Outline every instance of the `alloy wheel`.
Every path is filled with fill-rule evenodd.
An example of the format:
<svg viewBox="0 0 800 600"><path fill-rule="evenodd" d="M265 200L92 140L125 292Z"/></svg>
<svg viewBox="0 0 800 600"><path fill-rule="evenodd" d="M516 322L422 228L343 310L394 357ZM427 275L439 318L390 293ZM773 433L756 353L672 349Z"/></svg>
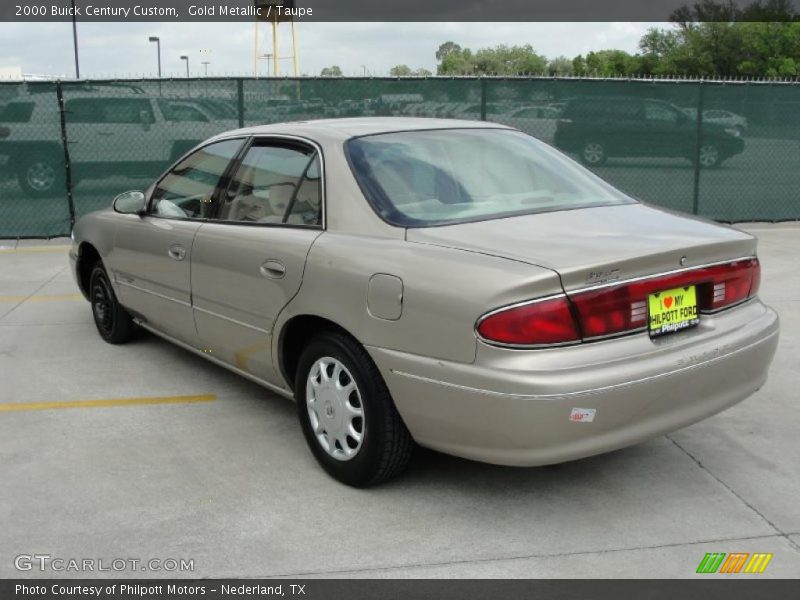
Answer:
<svg viewBox="0 0 800 600"><path fill-rule="evenodd" d="M602 162L604 157L604 150L601 144L595 143L588 143L584 146L583 155L585 161L590 164L596 164Z"/></svg>
<svg viewBox="0 0 800 600"><path fill-rule="evenodd" d="M700 147L699 160L701 165L707 167L715 166L719 160L719 151L714 145L705 145Z"/></svg>

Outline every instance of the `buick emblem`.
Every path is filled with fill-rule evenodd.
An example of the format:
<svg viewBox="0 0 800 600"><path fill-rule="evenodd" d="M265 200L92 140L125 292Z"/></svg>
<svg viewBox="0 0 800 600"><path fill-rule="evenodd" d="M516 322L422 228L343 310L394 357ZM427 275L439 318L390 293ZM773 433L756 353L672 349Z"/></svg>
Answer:
<svg viewBox="0 0 800 600"><path fill-rule="evenodd" d="M679 262L681 267L686 265L688 261L686 256L682 256Z"/></svg>

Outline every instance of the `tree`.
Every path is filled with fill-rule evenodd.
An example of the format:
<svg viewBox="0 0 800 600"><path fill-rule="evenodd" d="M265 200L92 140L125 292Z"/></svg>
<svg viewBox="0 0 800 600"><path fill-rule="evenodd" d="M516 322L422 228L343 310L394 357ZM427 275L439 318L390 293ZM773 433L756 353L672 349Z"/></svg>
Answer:
<svg viewBox="0 0 800 600"><path fill-rule="evenodd" d="M549 61L547 68L547 71L550 76L568 76L574 74L574 66L573 61L563 56L559 56Z"/></svg>
<svg viewBox="0 0 800 600"><path fill-rule="evenodd" d="M449 54L454 53L460 53L462 49L459 45L451 41L447 41L439 46L439 47L435 54L437 61L442 62Z"/></svg>
<svg viewBox="0 0 800 600"><path fill-rule="evenodd" d="M391 68L389 72L391 76L396 77L404 77L412 75L412 69L408 66L404 64L400 64L395 66Z"/></svg>
<svg viewBox="0 0 800 600"><path fill-rule="evenodd" d="M434 74L429 70L424 68L420 68L415 71L414 71L413 75L419 77L430 77Z"/></svg>
<svg viewBox="0 0 800 600"><path fill-rule="evenodd" d="M603 50L595 52L589 52L586 57L586 71L588 75L596 77L605 77L628 76L638 73L638 62L637 58L622 50Z"/></svg>
<svg viewBox="0 0 800 600"><path fill-rule="evenodd" d="M447 52L437 52L437 57L442 55L437 70L440 75L530 75L546 73L548 62L546 58L537 54L530 45L516 46L499 45L494 47L482 48L473 53L470 49L449 48Z"/></svg>
<svg viewBox="0 0 800 600"><path fill-rule="evenodd" d="M332 66L323 68L320 73L320 77L342 77L343 74L341 69L337 64Z"/></svg>

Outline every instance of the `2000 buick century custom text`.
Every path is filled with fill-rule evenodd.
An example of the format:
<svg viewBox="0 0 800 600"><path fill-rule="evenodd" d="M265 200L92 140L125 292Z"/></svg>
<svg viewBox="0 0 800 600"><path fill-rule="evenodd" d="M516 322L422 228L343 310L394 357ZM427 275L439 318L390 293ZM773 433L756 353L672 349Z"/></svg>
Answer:
<svg viewBox="0 0 800 600"><path fill-rule="evenodd" d="M76 224L70 255L78 285L90 301L98 331L109 343L125 343L140 326L296 400L301 427L316 459L333 477L355 486L373 485L396 474L406 465L415 443L451 454L497 464L529 466L561 462L613 450L691 424L748 397L763 385L778 341L778 316L757 298L760 274L755 237L737 230L656 208L629 198L549 146L515 130L493 124L434 119L362 118L270 125L237 130L214 137L182 158L146 191L121 194L110 209L87 215Z"/></svg>

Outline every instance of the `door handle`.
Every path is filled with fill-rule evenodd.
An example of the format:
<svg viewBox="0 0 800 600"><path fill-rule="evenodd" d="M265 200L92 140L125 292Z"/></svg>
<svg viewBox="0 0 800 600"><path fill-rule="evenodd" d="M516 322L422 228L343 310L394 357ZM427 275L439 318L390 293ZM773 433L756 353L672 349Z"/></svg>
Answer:
<svg viewBox="0 0 800 600"><path fill-rule="evenodd" d="M286 273L286 268L280 261L274 260L267 260L261 265L260 270L261 274L266 277L275 279L279 279L284 277Z"/></svg>
<svg viewBox="0 0 800 600"><path fill-rule="evenodd" d="M186 253L185 249L179 245L172 245L168 251L168 255L173 259L178 261L182 261L185 257Z"/></svg>

